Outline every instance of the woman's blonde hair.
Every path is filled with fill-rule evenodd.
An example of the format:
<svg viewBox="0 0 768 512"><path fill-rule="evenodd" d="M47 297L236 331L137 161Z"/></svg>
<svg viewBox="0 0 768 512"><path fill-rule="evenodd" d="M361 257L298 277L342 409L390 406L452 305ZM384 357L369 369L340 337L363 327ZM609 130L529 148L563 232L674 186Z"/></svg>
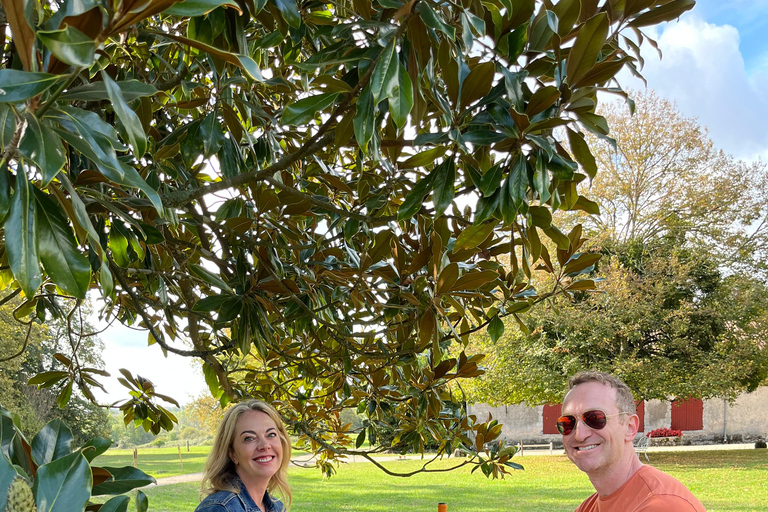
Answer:
<svg viewBox="0 0 768 512"><path fill-rule="evenodd" d="M202 484L202 491L205 496L221 490L239 493L240 489L236 482L238 478L235 466L230 457L230 451L233 446L236 425L241 416L249 411L258 411L266 414L276 423L282 448L282 457L279 469L271 478L266 489L272 494L275 490L287 504L286 511L290 506L292 497L289 485L287 481L287 468L291 458L291 446L288 434L280 415L272 406L260 400L249 400L244 402L237 403L226 411L218 427L211 453L206 461Z"/></svg>

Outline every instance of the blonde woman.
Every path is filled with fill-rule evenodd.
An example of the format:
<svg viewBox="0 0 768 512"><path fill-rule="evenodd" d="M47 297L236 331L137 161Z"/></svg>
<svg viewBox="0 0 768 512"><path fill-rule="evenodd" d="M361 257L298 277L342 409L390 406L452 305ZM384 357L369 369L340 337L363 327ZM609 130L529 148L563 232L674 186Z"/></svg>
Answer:
<svg viewBox="0 0 768 512"><path fill-rule="evenodd" d="M218 428L213 447L206 464L203 479L203 493L207 495L194 512L286 512L290 506L291 494L287 479L287 468L291 455L290 441L281 418L275 409L263 401L251 400L234 405L226 412ZM287 507L278 499L272 495L275 491L288 503Z"/></svg>

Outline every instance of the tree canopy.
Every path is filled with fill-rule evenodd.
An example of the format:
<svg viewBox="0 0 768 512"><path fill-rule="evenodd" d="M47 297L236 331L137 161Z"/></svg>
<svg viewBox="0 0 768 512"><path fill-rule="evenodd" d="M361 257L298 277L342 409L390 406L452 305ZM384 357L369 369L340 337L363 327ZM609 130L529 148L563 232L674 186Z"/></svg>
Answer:
<svg viewBox="0 0 768 512"><path fill-rule="evenodd" d="M554 210L599 211L595 203L578 193L577 185L597 172L585 134L608 138L608 124L596 111L599 91L624 94L614 78L624 66L638 72L647 26L674 19L694 5L693 0L463 0L459 1L397 0L319 2L288 0L77 0L30 2L2 0L12 39L0 55L0 139L4 148L0 173L0 213L4 228L1 281L9 294L23 293L26 303L16 314L46 317L57 294L83 299L89 289L98 289L106 303L103 316L149 329L149 341L167 351L201 359L210 392L224 403L250 395L271 400L327 472L336 457L351 453L383 426L397 430L393 442L419 450L432 438L444 451L463 444L479 452L501 432L496 422L467 416L459 381L479 376L478 357L463 353L470 334L487 327L498 331L504 316L518 314L546 296L594 286L579 274L595 262L580 255L580 229L566 236L551 222ZM173 417L150 382L124 370L122 380L132 393L120 406L126 418L154 431L171 427ZM98 377L72 357L66 375L44 375L88 388ZM511 465L509 452L491 451L472 461L494 477ZM339 412L353 406L368 416L362 429L352 431L339 420ZM558 276L545 291L536 288L536 267ZM554 240L558 257L553 259L541 238ZM508 256L511 271L497 260Z"/></svg>

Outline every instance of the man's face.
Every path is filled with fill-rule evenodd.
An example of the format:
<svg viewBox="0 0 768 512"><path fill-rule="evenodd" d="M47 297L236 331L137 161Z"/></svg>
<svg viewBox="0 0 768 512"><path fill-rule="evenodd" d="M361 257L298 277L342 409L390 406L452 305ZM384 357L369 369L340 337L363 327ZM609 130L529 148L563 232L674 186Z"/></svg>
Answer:
<svg viewBox="0 0 768 512"><path fill-rule="evenodd" d="M574 415L577 419L576 425L571 433L562 437L566 454L571 461L581 470L591 476L622 470L623 466L631 464L631 458L625 455L625 449L633 450L631 443L637 428L637 417L624 414L620 415L616 400L616 389L598 382L589 382L578 385L569 391L563 403L562 415ZM601 429L590 428L580 419L583 413L596 410L602 411L608 416L606 426Z"/></svg>

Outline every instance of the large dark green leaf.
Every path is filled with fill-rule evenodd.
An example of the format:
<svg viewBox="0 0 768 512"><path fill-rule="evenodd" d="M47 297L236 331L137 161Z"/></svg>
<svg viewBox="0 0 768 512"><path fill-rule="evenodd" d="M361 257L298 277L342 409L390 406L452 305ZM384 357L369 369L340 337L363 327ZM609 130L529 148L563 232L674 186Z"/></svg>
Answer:
<svg viewBox="0 0 768 512"><path fill-rule="evenodd" d="M16 120L13 109L10 105L4 103L0 103L0 147L6 148L12 139L16 129Z"/></svg>
<svg viewBox="0 0 768 512"><path fill-rule="evenodd" d="M361 148L366 148L368 143L372 137L375 125L374 113L374 109L376 105L373 99L369 85L363 89L363 90L357 102L355 116L353 121L355 138Z"/></svg>
<svg viewBox="0 0 768 512"><path fill-rule="evenodd" d="M109 76L106 72L102 72L102 76L110 102L115 113L120 120L125 133L125 140L128 140L133 148L135 157L140 158L145 154L147 143L144 130L138 116L127 104L118 85Z"/></svg>
<svg viewBox="0 0 768 512"><path fill-rule="evenodd" d="M10 173L6 165L3 163L0 167L0 226L4 221L6 216L10 208L11 202Z"/></svg>
<svg viewBox="0 0 768 512"><path fill-rule="evenodd" d="M225 140L218 154L222 172L226 178L231 178L240 174L244 167L244 163L241 151L239 147L231 137L225 138Z"/></svg>
<svg viewBox="0 0 768 512"><path fill-rule="evenodd" d="M136 488L145 486L156 482L156 480L139 469L128 466L119 468L105 467L103 468L113 475L112 479L93 487L92 495L117 494L121 494L127 492Z"/></svg>
<svg viewBox="0 0 768 512"><path fill-rule="evenodd" d="M45 270L56 285L67 293L81 299L85 298L90 282L91 268L87 259L78 249L77 244L69 224L57 205L43 192L35 187L34 194L38 206L37 215L37 240L39 256Z"/></svg>
<svg viewBox="0 0 768 512"><path fill-rule="evenodd" d="M27 298L32 298L42 282L40 272L37 243L36 209L34 200L31 196L30 185L27 180L26 174L20 169L16 174L16 187L11 202L11 206L5 224L5 242L10 268Z"/></svg>
<svg viewBox="0 0 768 512"><path fill-rule="evenodd" d="M434 169L432 172L417 183L406 196L404 201L400 206L398 210L398 220L403 220L411 217L417 213L421 208L424 200L432 189L435 177Z"/></svg>
<svg viewBox="0 0 768 512"><path fill-rule="evenodd" d="M80 452L77 452L55 460L38 468L33 487L37 507L40 512L70 512L84 509L91 495L92 479L91 469L87 461Z"/></svg>
<svg viewBox="0 0 768 512"><path fill-rule="evenodd" d="M455 28L444 21L432 8L427 2L419 2L416 8L421 17L422 21L429 27L435 30L441 31L447 35L451 40L455 39Z"/></svg>
<svg viewBox="0 0 768 512"><path fill-rule="evenodd" d="M324 110L335 102L340 93L330 93L311 96L287 105L284 109L281 121L282 125L303 125L308 123L313 120L317 112Z"/></svg>
<svg viewBox="0 0 768 512"><path fill-rule="evenodd" d="M390 97L399 84L399 71L400 65L398 59L396 48L396 41L393 40L384 48L371 77L370 85L374 103L378 103L378 101Z"/></svg>
<svg viewBox="0 0 768 512"><path fill-rule="evenodd" d="M571 151L575 158L590 178L595 178L597 171L596 161L589 148L586 142L581 134L570 129L567 129L570 147Z"/></svg>
<svg viewBox="0 0 768 512"><path fill-rule="evenodd" d="M102 505L98 512L125 512L127 511L130 500L129 496L115 496Z"/></svg>
<svg viewBox="0 0 768 512"><path fill-rule="evenodd" d="M5 505L7 497L7 493L10 485L14 478L16 478L17 474L13 466L4 453L0 453L0 507L5 508Z"/></svg>
<svg viewBox="0 0 768 512"><path fill-rule="evenodd" d="M61 95L60 99L68 101L101 101L109 99L105 82L99 81L70 89ZM136 80L116 81L126 102L130 102L141 97L153 96L159 92L153 85Z"/></svg>
<svg viewBox="0 0 768 512"><path fill-rule="evenodd" d="M395 125L399 128L403 128L407 121L407 117L414 105L413 92L413 86L410 77L404 67L398 63L400 67L398 83L397 89L393 90L389 98L389 110Z"/></svg>
<svg viewBox="0 0 768 512"><path fill-rule="evenodd" d="M0 102L11 103L20 102L41 94L49 88L58 80L59 76L46 73L37 73L21 71L12 69L0 69Z"/></svg>
<svg viewBox="0 0 768 512"><path fill-rule="evenodd" d="M600 13L587 21L579 31L575 42L568 55L566 69L567 78L569 83L574 84L594 66L601 49L605 43L608 34L609 26L609 21L605 13Z"/></svg>
<svg viewBox="0 0 768 512"><path fill-rule="evenodd" d="M28 125L19 147L20 154L28 160L34 163L41 171L43 178L43 186L47 186L63 167L66 162L66 153L60 137L50 128L39 121L35 115L31 113L26 116Z"/></svg>
<svg viewBox="0 0 768 512"><path fill-rule="evenodd" d="M487 331L490 337L492 342L495 343L503 334L505 329L504 324L501 320L497 315L491 320L487 327Z"/></svg>
<svg viewBox="0 0 768 512"><path fill-rule="evenodd" d="M525 200L528 187L528 183L527 162L524 155L520 155L511 169L508 181L508 193L513 207L515 211L519 210Z"/></svg>
<svg viewBox="0 0 768 512"><path fill-rule="evenodd" d="M32 440L31 444L33 461L39 466L43 465L72 453L73 436L69 428L59 419L54 419L44 426Z"/></svg>
<svg viewBox="0 0 768 512"><path fill-rule="evenodd" d="M220 150L223 145L225 137L221 124L218 120L217 116L215 112L211 112L206 116L198 126L196 133L190 133L185 141L199 145L202 141L203 156L205 159L209 158Z"/></svg>
<svg viewBox="0 0 768 512"><path fill-rule="evenodd" d="M138 173L134 168L118 160L113 145L120 146L113 128L102 121L99 117L94 114L70 107L66 107L54 113L55 118L65 130L55 130L59 135L71 146L95 163L99 170L106 178L115 183L136 188L144 192L158 211L162 213L162 202L157 191L148 184Z"/></svg>
<svg viewBox="0 0 768 512"><path fill-rule="evenodd" d="M202 16L207 14L220 6L231 7L240 10L240 8L234 0L186 0L174 4L169 8L162 12L165 14L186 17L193 17Z"/></svg>
<svg viewBox="0 0 768 512"><path fill-rule="evenodd" d="M434 216L436 218L440 216L452 202L455 194L455 164L452 158L448 158L434 171L433 197L433 201L435 209Z"/></svg>
<svg viewBox="0 0 768 512"><path fill-rule="evenodd" d="M74 27L67 25L64 29L45 31L40 30L36 32L37 36L56 58L67 64L80 67L85 67L89 66L93 63L96 47L95 41Z"/></svg>
<svg viewBox="0 0 768 512"><path fill-rule="evenodd" d="M301 18L296 0L270 0L278 9L286 22L293 28L299 28L301 25Z"/></svg>
<svg viewBox="0 0 768 512"><path fill-rule="evenodd" d="M112 446L112 442L103 438L93 438L86 443L81 449L81 451L85 458L91 463L95 458L104 453Z"/></svg>

